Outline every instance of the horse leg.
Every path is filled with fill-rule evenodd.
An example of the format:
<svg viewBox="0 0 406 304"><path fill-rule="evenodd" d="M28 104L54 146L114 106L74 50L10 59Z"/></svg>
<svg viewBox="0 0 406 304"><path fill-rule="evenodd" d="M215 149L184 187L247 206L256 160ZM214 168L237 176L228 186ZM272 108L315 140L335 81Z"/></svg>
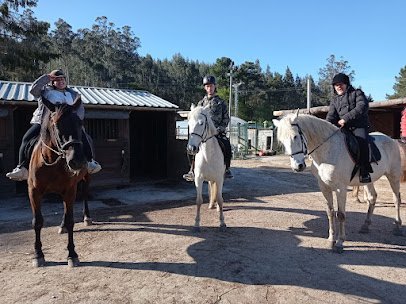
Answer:
<svg viewBox="0 0 406 304"><path fill-rule="evenodd" d="M214 195L215 195L217 203L217 209L219 213L220 231L226 231L226 225L224 220L223 207L223 203L224 203L222 195L222 184L220 183L215 182L213 188L215 188L216 192Z"/></svg>
<svg viewBox="0 0 406 304"><path fill-rule="evenodd" d="M400 189L399 179L395 178L391 176L387 176L389 182L392 190L393 192L393 199L395 206L396 212L395 223L394 221L395 226L393 230L393 234L397 236L403 236L402 227L402 221L400 217L400 206L401 202Z"/></svg>
<svg viewBox="0 0 406 304"><path fill-rule="evenodd" d="M216 187L214 183L215 182L210 181L208 182L209 192L209 204L208 208L211 209L217 208L218 210L218 205L216 201Z"/></svg>
<svg viewBox="0 0 406 304"><path fill-rule="evenodd" d="M65 223L66 213L64 212L62 219L62 221L60 225L58 230L58 234L63 234L67 233L67 231Z"/></svg>
<svg viewBox="0 0 406 304"><path fill-rule="evenodd" d="M44 256L42 249L41 236L41 230L43 226L43 218L41 210L41 206L40 204L42 197L38 190L29 189L29 195L33 216L32 222L32 226L35 232L34 256L33 261L33 267L40 267L45 265L45 261Z"/></svg>
<svg viewBox="0 0 406 304"><path fill-rule="evenodd" d="M361 202L358 196L359 194L359 190L361 186L353 186L352 193L353 201L356 203L361 203Z"/></svg>
<svg viewBox="0 0 406 304"><path fill-rule="evenodd" d="M196 214L194 227L193 231L196 232L200 232L200 214L201 204L203 203L202 190L203 184L203 180L199 179L199 181L195 176L196 195Z"/></svg>
<svg viewBox="0 0 406 304"><path fill-rule="evenodd" d="M366 194L366 200L368 203L368 207L367 216L364 222L359 231L359 233L369 233L369 226L371 223L371 218L373 214L377 198L377 193L374 187L373 183L370 183L364 186L364 190Z"/></svg>
<svg viewBox="0 0 406 304"><path fill-rule="evenodd" d="M321 181L318 181L320 189L321 189L322 193L326 200L326 211L328 219L329 225L329 235L328 239L330 246L331 249L334 249L335 241L335 221L334 214L333 195L331 189L325 184Z"/></svg>
<svg viewBox="0 0 406 304"><path fill-rule="evenodd" d="M67 245L68 253L68 266L70 267L74 267L79 265L79 261L77 253L76 254L75 249L73 237L74 220L73 209L74 201L76 194L76 188L75 187L69 194L65 195L64 199L65 219L65 226L67 230L68 236L68 247Z"/></svg>
<svg viewBox="0 0 406 304"><path fill-rule="evenodd" d="M337 217L339 224L338 234L336 243L334 246L333 251L338 253L342 253L343 251L343 244L346 238L345 227L346 213L345 215L346 199L347 194L346 191L346 187L343 187L336 190L337 204L338 208L337 209Z"/></svg>
<svg viewBox="0 0 406 304"><path fill-rule="evenodd" d="M80 183L82 185L82 189L83 209L83 218L84 224L85 226L89 226L93 224L92 218L91 218L88 206L89 189L90 179L90 178L89 174L87 174Z"/></svg>

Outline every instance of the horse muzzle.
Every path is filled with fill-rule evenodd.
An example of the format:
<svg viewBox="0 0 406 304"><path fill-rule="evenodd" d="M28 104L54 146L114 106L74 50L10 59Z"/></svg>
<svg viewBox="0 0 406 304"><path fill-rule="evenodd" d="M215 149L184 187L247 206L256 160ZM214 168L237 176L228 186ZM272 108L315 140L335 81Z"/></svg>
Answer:
<svg viewBox="0 0 406 304"><path fill-rule="evenodd" d="M190 155L195 155L199 152L199 148L196 146L188 144L187 147L187 153Z"/></svg>
<svg viewBox="0 0 406 304"><path fill-rule="evenodd" d="M305 170L306 168L306 164L304 158L302 159L296 159L293 157L290 158L291 162L291 167L293 171L297 172L301 172Z"/></svg>

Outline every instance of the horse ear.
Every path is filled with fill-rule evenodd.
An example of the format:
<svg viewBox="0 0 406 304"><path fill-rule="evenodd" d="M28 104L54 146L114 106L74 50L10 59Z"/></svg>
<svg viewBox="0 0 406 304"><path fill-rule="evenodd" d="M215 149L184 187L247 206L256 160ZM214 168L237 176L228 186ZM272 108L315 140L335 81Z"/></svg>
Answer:
<svg viewBox="0 0 406 304"><path fill-rule="evenodd" d="M277 128L279 126L280 122L280 121L276 119L272 119L272 121L275 127Z"/></svg>
<svg viewBox="0 0 406 304"><path fill-rule="evenodd" d="M195 106L192 102L190 110L193 111L195 108Z"/></svg>
<svg viewBox="0 0 406 304"><path fill-rule="evenodd" d="M56 111L55 110L55 105L52 103L46 98L45 97L44 95L41 95L41 100L44 105L52 112Z"/></svg>
<svg viewBox="0 0 406 304"><path fill-rule="evenodd" d="M299 115L299 109L300 111L299 107L296 112L296 117L300 116Z"/></svg>
<svg viewBox="0 0 406 304"><path fill-rule="evenodd" d="M75 110L79 108L79 106L82 104L81 95L79 94L78 93L72 105Z"/></svg>

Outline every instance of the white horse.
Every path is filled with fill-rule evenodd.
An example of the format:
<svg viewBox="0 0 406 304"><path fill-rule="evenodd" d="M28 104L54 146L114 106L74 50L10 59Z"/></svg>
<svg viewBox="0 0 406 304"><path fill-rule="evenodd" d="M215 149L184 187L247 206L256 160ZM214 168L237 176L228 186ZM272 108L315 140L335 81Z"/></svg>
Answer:
<svg viewBox="0 0 406 304"><path fill-rule="evenodd" d="M305 157L311 154L312 162L312 173L317 178L319 186L327 202L327 214L329 222L329 240L334 251L341 253L343 249L343 243L345 239L345 209L348 185L354 186L360 185L358 173L350 182L351 174L354 164L346 148L344 134L334 125L326 121L310 115L300 115L296 114L289 114L280 120L273 121L277 129L278 140L284 145L286 154L290 155L291 166L294 171L302 171L306 168ZM382 175L386 176L390 184L396 209L394 235L402 235L400 213L400 182L401 172L399 148L395 140L381 133L371 133L381 154L381 161L372 164L373 172L371 176L373 182L379 179ZM365 184L369 206L367 216L360 232L367 233L371 222L371 217L373 213L377 196L373 183ZM335 237L335 231L333 197L333 192L336 192L337 206L338 210L336 216L339 222L339 227L337 239Z"/></svg>
<svg viewBox="0 0 406 304"><path fill-rule="evenodd" d="M208 208L213 209L217 204L217 211L219 212L220 230L225 230L226 226L223 213L223 200L222 193L224 178L225 166L223 153L216 137L218 132L210 116L208 107L196 106L192 105L188 118L189 138L187 148L187 152L191 155L195 155L194 176L194 180L197 194L196 199L197 210L194 227L195 231L200 231L200 207L203 202L202 191L204 181L208 181L209 185L209 193L210 199Z"/></svg>

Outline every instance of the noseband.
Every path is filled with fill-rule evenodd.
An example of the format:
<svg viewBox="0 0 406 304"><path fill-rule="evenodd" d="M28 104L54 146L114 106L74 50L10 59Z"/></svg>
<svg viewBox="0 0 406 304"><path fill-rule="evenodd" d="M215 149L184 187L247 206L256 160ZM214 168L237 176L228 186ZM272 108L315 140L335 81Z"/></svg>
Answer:
<svg viewBox="0 0 406 304"><path fill-rule="evenodd" d="M205 120L204 129L202 134L200 134L193 132L189 134L191 135L195 135L201 138L202 139L201 143L205 143L206 142L210 139L214 137L214 135L207 137L208 131L208 119L206 115L202 113L201 113L205 118ZM206 137L205 139L205 135L206 133Z"/></svg>
<svg viewBox="0 0 406 304"><path fill-rule="evenodd" d="M301 143L301 150L294 152L289 155L291 157L295 155L303 153L304 155L305 156L306 156L311 153L308 153L307 150L307 141L302 131L302 130L299 125L295 123L290 125L295 126L298 128L298 132L300 137ZM313 149L312 153L314 151Z"/></svg>
<svg viewBox="0 0 406 304"><path fill-rule="evenodd" d="M51 122L51 129L50 127L51 139L52 137L55 139L55 143L56 149L54 149L45 143L43 139L41 137L41 141L43 145L51 151L58 155L57 159L53 162L52 163L48 163L45 161L45 157L42 155L45 164L49 166L51 166L55 164L62 158L62 159L66 159L66 151L68 146L75 145L80 145L82 146L83 144L81 140L76 140L71 138L67 141L62 141L61 137L59 135L59 131L56 126L56 122Z"/></svg>

